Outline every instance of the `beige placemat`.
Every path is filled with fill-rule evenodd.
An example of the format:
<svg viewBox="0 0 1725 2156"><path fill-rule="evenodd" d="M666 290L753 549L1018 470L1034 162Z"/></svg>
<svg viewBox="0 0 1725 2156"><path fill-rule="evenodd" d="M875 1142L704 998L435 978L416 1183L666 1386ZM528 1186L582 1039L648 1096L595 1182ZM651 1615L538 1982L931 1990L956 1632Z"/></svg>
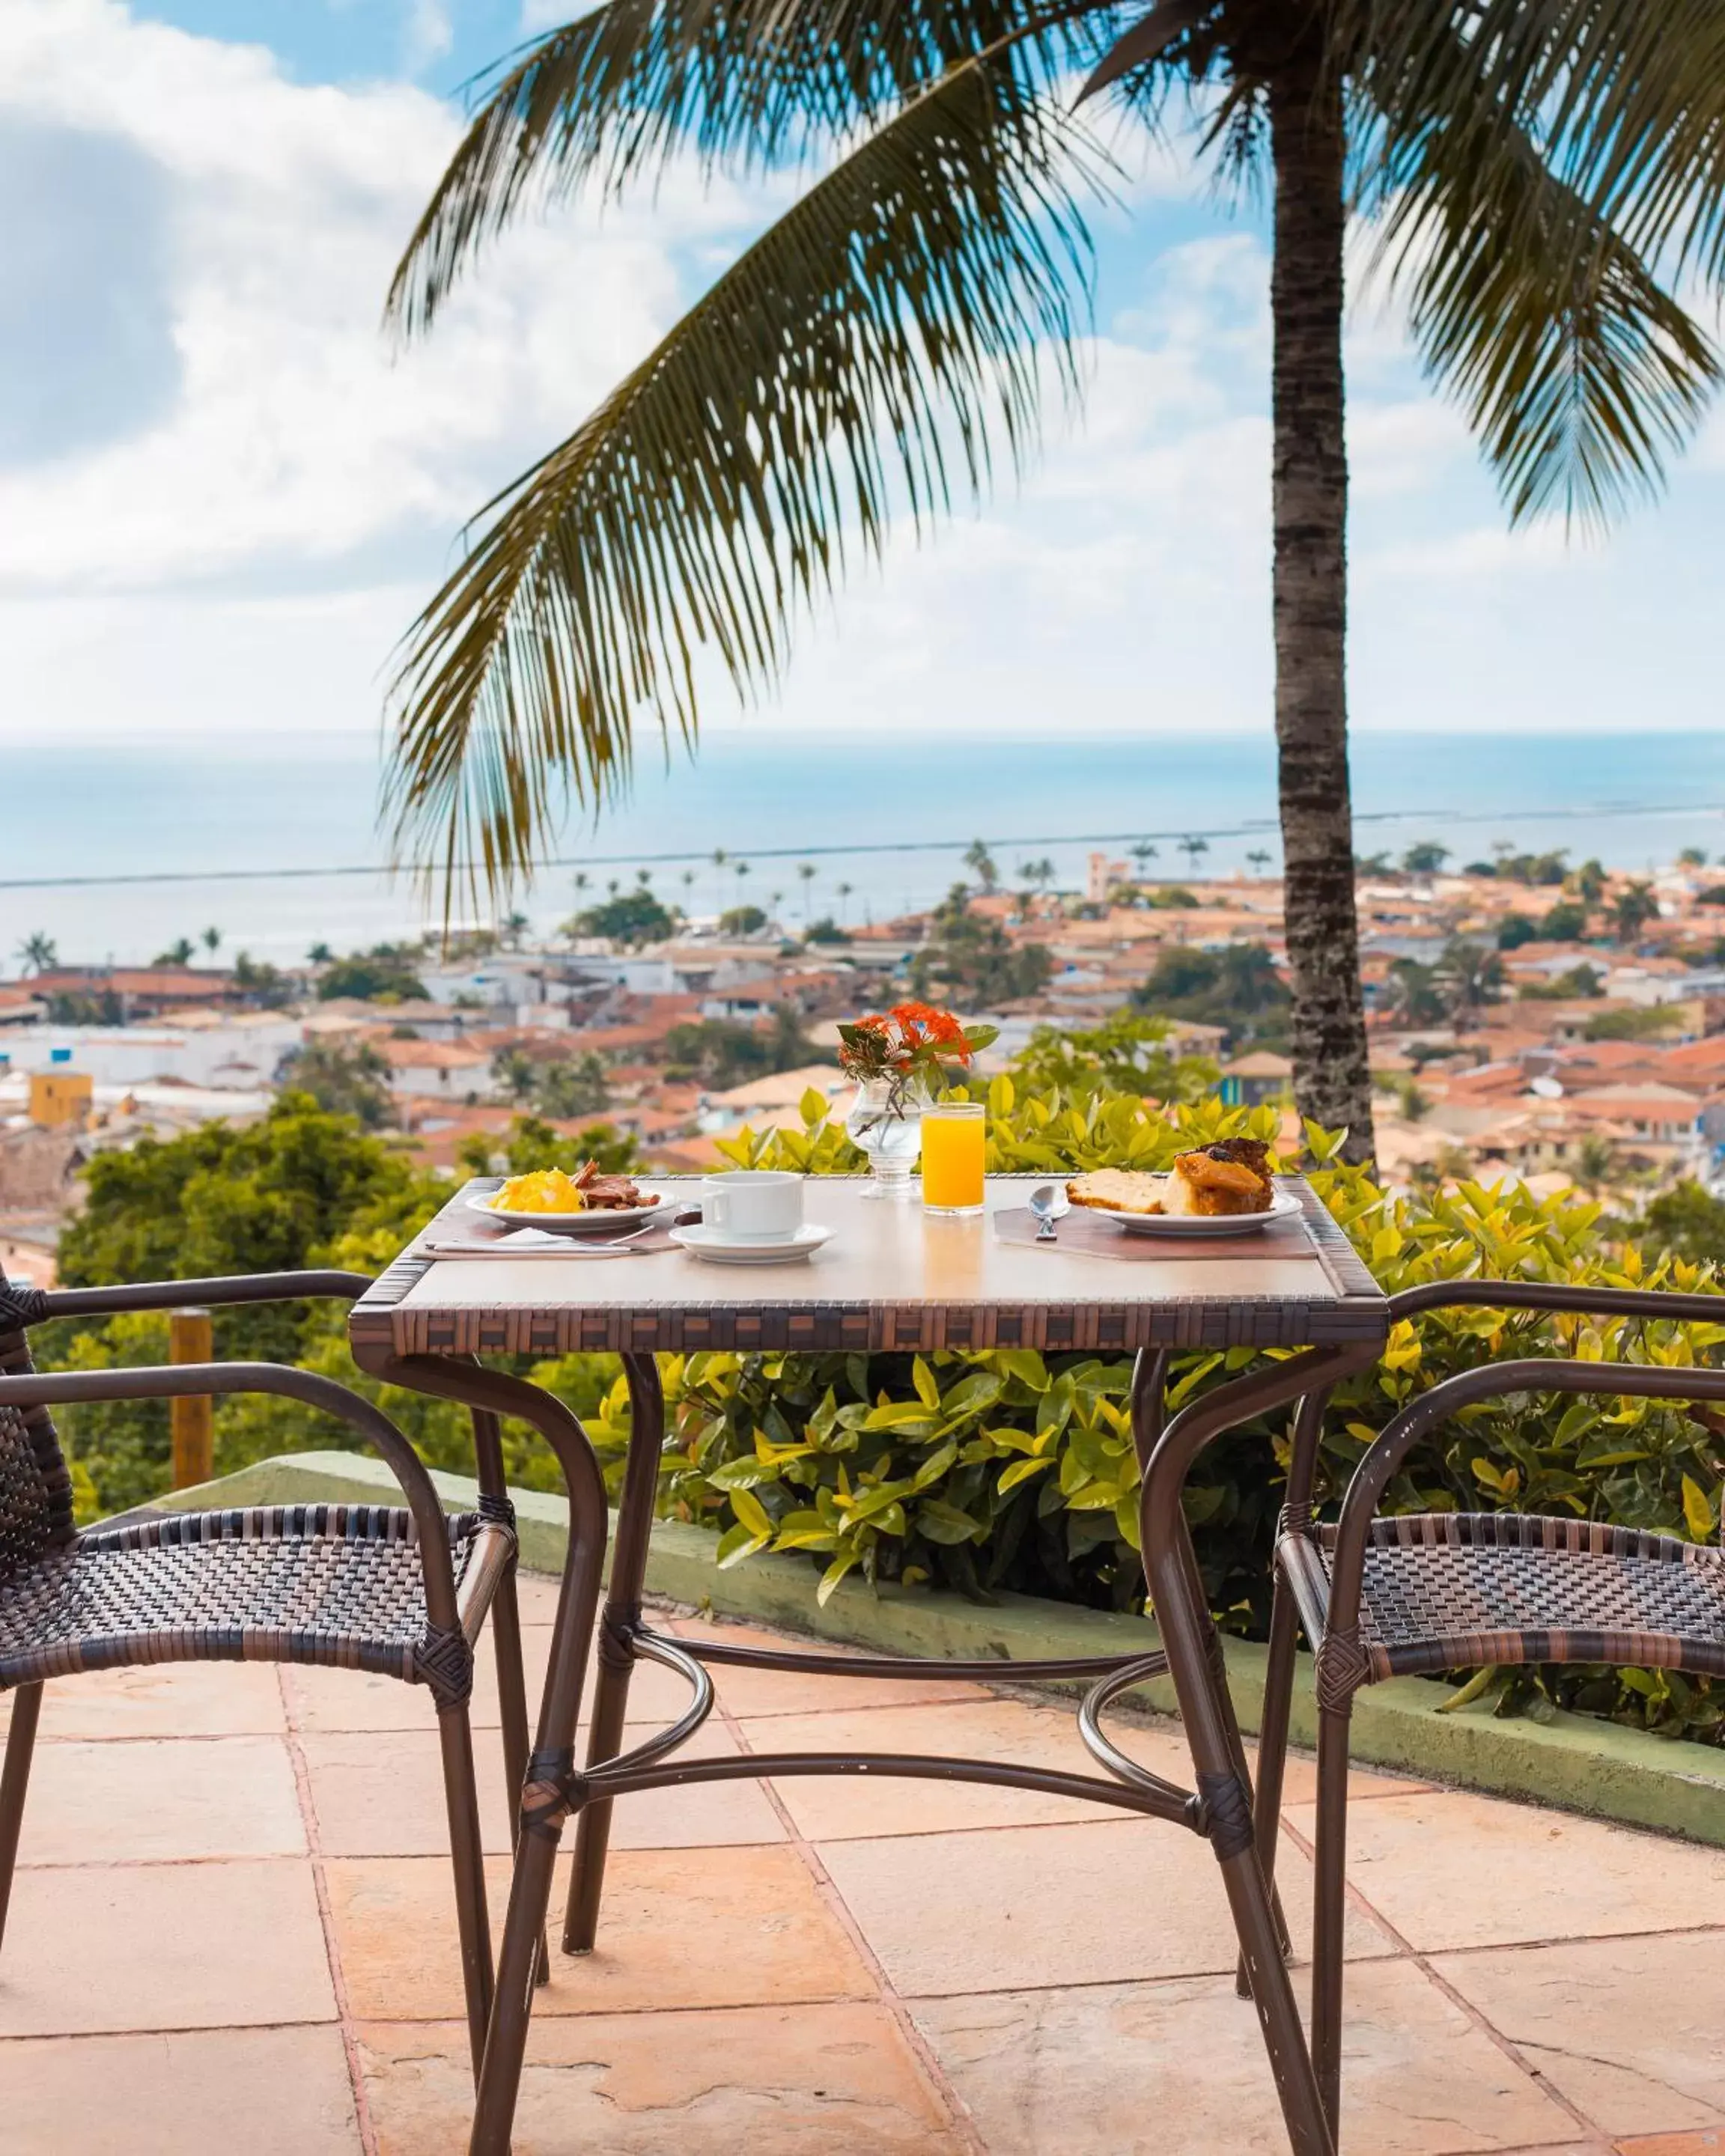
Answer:
<svg viewBox="0 0 1725 2156"><path fill-rule="evenodd" d="M1075 1208L1057 1219L1057 1238L1039 1246L1056 1255L1062 1250L1129 1262L1219 1260L1248 1258L1304 1259L1320 1263L1319 1254L1301 1218L1282 1217L1247 1233L1228 1237L1156 1236L1127 1231L1086 1209ZM1039 1223L1026 1208L999 1209L992 1215L995 1234L1004 1241L1035 1245Z"/></svg>

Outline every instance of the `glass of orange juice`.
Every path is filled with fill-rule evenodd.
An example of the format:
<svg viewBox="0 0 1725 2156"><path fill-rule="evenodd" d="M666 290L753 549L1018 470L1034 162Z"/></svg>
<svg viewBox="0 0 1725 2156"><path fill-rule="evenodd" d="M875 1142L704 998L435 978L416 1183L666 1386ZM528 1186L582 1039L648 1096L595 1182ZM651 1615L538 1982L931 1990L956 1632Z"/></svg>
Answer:
<svg viewBox="0 0 1725 2156"><path fill-rule="evenodd" d="M922 1199L927 1211L945 1214L973 1214L983 1211L984 1195L985 1113L982 1102L936 1103L924 1109L922 1118Z"/></svg>

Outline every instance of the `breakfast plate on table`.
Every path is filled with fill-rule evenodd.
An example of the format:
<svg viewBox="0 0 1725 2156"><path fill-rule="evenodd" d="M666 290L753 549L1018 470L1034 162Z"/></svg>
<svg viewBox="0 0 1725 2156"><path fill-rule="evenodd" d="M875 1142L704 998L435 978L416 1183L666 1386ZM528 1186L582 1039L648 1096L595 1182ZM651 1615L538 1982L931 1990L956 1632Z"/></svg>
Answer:
<svg viewBox="0 0 1725 2156"><path fill-rule="evenodd" d="M539 1229L558 1235L617 1235L675 1211L677 1202L639 1185L627 1175L603 1175L591 1161L572 1177L558 1168L510 1178L496 1194L470 1199L470 1209L505 1226Z"/></svg>
<svg viewBox="0 0 1725 2156"><path fill-rule="evenodd" d="M1176 1239L1209 1239L1249 1235L1278 1219L1298 1216L1301 1209L1296 1197L1275 1188L1266 1147L1256 1141L1230 1139L1179 1156L1167 1173L1107 1169L1083 1173L1067 1181L1064 1194L1070 1205L1096 1214L1128 1233Z"/></svg>
<svg viewBox="0 0 1725 2156"><path fill-rule="evenodd" d="M740 1265L786 1264L806 1260L833 1237L833 1229L809 1222L783 1237L747 1241L729 1232L701 1224L673 1228L668 1231L670 1240L696 1257L714 1263Z"/></svg>

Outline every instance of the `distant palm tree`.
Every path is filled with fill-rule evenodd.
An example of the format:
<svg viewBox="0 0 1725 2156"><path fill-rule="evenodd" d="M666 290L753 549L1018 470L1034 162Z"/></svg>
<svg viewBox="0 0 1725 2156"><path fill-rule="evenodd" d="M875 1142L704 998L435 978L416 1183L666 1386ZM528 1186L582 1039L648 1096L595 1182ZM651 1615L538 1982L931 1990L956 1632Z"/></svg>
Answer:
<svg viewBox="0 0 1725 2156"><path fill-rule="evenodd" d="M1132 858L1137 865L1141 879L1145 875L1149 863L1158 857L1158 849L1153 842L1141 839L1132 844L1130 850Z"/></svg>
<svg viewBox="0 0 1725 2156"><path fill-rule="evenodd" d="M1592 1132L1584 1134L1568 1156L1568 1168L1576 1183L1591 1196L1594 1196L1613 1180L1618 1165L1616 1143L1603 1132Z"/></svg>
<svg viewBox="0 0 1725 2156"><path fill-rule="evenodd" d="M547 836L562 778L598 802L627 782L638 721L692 740L700 718L694 652L715 653L744 696L783 675L795 627L904 509L919 527L1031 446L1045 388L1076 382L1091 248L1081 208L1100 154L1066 88L1076 70L1142 131L1183 99L1220 176L1271 198L1272 628L1293 1058L1300 1107L1370 1156L1371 1095L1358 964L1348 760L1344 261L1350 214L1377 223L1377 260L1400 280L1414 343L1479 434L1516 521L1552 512L1595 525L1652 485L1698 422L1722 372L1712 341L1668 288L1680 273L1712 293L1725 256L1725 22L1709 0L1158 0L1133 21L1122 0L908 0L887 9L778 0L685 7L605 0L511 57L489 85L396 273L388 311L407 333L426 331L481 249L544 200L646 191L669 169L711 176L797 169L810 182L581 425L501 495L410 634L397 683L398 735L388 793L400 846L425 863L477 860L493 881L524 873Z"/></svg>
<svg viewBox="0 0 1725 2156"><path fill-rule="evenodd" d="M637 870L637 882L644 889L651 885L653 871L649 868L641 868Z"/></svg>
<svg viewBox="0 0 1725 2156"><path fill-rule="evenodd" d="M223 932L218 927L210 927L203 930L201 941L213 957L223 941Z"/></svg>
<svg viewBox="0 0 1725 2156"><path fill-rule="evenodd" d="M18 946L17 954L28 971L39 976L56 968L59 963L57 943L44 932L35 932L26 937Z"/></svg>
<svg viewBox="0 0 1725 2156"><path fill-rule="evenodd" d="M819 873L814 865L806 862L798 865L798 874L803 884L803 916L806 924L809 920L812 895L812 884Z"/></svg>
<svg viewBox="0 0 1725 2156"><path fill-rule="evenodd" d="M1659 906L1650 886L1643 882L1632 882L1612 901L1610 910L1615 935L1620 944L1630 945L1636 942L1644 927L1659 917Z"/></svg>
<svg viewBox="0 0 1725 2156"><path fill-rule="evenodd" d="M840 918L841 923L848 919L848 901L853 891L854 886L847 881L840 881L836 886L836 891L840 905Z"/></svg>
<svg viewBox="0 0 1725 2156"><path fill-rule="evenodd" d="M1209 850L1209 841L1201 836L1189 835L1178 841L1179 850L1188 855L1189 873L1194 872L1199 858Z"/></svg>
<svg viewBox="0 0 1725 2156"><path fill-rule="evenodd" d="M726 851L722 846L715 849L711 856L711 861L716 871L716 886L717 892L717 910L723 911L722 874L728 858Z"/></svg>
<svg viewBox="0 0 1725 2156"><path fill-rule="evenodd" d="M992 892L999 882L999 869L984 840L977 838L963 855L964 864L976 877L984 892Z"/></svg>
<svg viewBox="0 0 1725 2156"><path fill-rule="evenodd" d="M1267 850L1259 848L1249 851L1245 857L1249 864L1261 874L1270 865L1273 858L1272 854Z"/></svg>

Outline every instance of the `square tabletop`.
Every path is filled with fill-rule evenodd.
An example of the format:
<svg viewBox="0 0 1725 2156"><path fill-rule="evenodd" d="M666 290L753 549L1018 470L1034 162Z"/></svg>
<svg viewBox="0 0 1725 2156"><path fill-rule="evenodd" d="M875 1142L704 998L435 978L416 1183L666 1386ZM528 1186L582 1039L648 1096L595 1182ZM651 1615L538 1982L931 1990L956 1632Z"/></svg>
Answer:
<svg viewBox="0 0 1725 2156"><path fill-rule="evenodd" d="M866 1177L811 1177L806 1194L806 1217L835 1231L806 1262L755 1267L713 1265L675 1249L603 1257L431 1258L420 1246L462 1231L470 1199L496 1189L499 1178L478 1178L459 1192L352 1309L352 1338L399 1354L740 1350L1084 1349L1119 1353L1145 1348L1299 1347L1382 1338L1389 1323L1384 1294L1310 1187L1299 1177L1277 1178L1301 1203L1299 1219L1278 1235L1200 1245L1168 1240L1122 1260L1070 1246L1003 1240L989 1214L1021 1207L1043 1177L989 1176L985 1216L957 1219L926 1214L921 1204L870 1200ZM704 1178L653 1177L653 1188L694 1201Z"/></svg>

